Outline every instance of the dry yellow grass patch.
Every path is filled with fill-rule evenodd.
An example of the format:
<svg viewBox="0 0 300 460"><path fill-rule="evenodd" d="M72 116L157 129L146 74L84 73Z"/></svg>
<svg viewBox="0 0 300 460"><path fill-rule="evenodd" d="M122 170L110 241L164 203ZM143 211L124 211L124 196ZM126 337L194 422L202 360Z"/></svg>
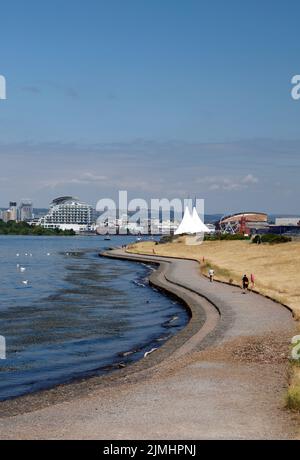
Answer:
<svg viewBox="0 0 300 460"><path fill-rule="evenodd" d="M234 284L241 284L241 278L245 273L249 276L253 272L256 281L255 286L256 290L292 308L296 319L300 319L300 242L294 242L274 245L264 244L258 245L252 244L248 241L207 241L200 245L185 245L185 237L181 237L176 242L156 245L152 242L140 242L132 245L127 249L131 252L196 259L201 262L202 269L206 272L209 264L215 269L216 279L229 282L230 278ZM203 263L203 256L206 261Z"/></svg>
<svg viewBox="0 0 300 460"><path fill-rule="evenodd" d="M289 409L300 411L300 371L299 362L298 364L294 363L291 368L290 375L289 387L287 393L286 400L286 404Z"/></svg>

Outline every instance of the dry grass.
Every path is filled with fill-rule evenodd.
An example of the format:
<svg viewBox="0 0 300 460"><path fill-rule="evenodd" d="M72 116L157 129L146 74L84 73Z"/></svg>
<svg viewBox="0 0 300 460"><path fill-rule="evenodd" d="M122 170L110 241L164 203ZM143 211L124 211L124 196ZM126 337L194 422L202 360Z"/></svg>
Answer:
<svg viewBox="0 0 300 460"><path fill-rule="evenodd" d="M293 363L291 368L290 377L289 387L287 393L286 400L286 404L289 409L300 411L300 370L299 363Z"/></svg>
<svg viewBox="0 0 300 460"><path fill-rule="evenodd" d="M295 319L300 319L300 242L295 242L273 245L256 245L246 241L207 241L200 245L187 245L185 237L181 237L176 242L156 245L152 242L145 242L134 244L128 248L130 252L161 255L174 257L196 259L201 263L201 272L207 274L209 268L214 267L216 279L240 285L242 277L245 273L249 276L252 272L255 276L255 289L259 292L290 307L293 311ZM291 363L289 385L286 397L286 406L290 409L300 412L300 363Z"/></svg>
<svg viewBox="0 0 300 460"><path fill-rule="evenodd" d="M293 311L295 319L300 319L300 242L295 242L273 245L256 245L246 241L207 241L200 245L187 245L185 237L181 237L176 242L165 244L156 244L152 242L143 242L131 245L128 250L135 253L153 254L174 257L195 259L200 262L202 273L207 274L209 267L214 267L216 279L240 285L242 277L245 273L249 276L252 272L255 276L255 289L259 292L290 307ZM289 385L286 396L286 406L290 409L300 412L300 363L293 362L290 369Z"/></svg>
<svg viewBox="0 0 300 460"><path fill-rule="evenodd" d="M248 241L207 241L200 245L185 245L185 236L172 243L156 245L152 242L143 242L131 245L129 249L132 252L196 259L200 261L202 270L206 273L209 265L215 269L216 279L227 282L231 281L235 284L241 284L241 278L245 273L249 276L252 272L255 276L255 289L261 293L292 308L296 319L300 319L300 242L295 242L273 245L258 245L252 244Z"/></svg>
<svg viewBox="0 0 300 460"><path fill-rule="evenodd" d="M300 409L300 386L297 387L291 386L288 391L286 400L286 404L289 409L299 411Z"/></svg>

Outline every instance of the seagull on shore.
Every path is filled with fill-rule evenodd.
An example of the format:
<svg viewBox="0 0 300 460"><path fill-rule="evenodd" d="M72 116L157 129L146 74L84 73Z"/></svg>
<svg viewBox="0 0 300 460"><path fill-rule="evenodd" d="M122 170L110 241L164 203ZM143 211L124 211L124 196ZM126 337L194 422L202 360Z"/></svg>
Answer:
<svg viewBox="0 0 300 460"><path fill-rule="evenodd" d="M20 267L20 271L23 272L27 271L26 270L26 268L24 267Z"/></svg>
<svg viewBox="0 0 300 460"><path fill-rule="evenodd" d="M148 356L148 355L152 353L156 350L157 350L157 348L153 348L149 351L148 351L144 354L144 358Z"/></svg>

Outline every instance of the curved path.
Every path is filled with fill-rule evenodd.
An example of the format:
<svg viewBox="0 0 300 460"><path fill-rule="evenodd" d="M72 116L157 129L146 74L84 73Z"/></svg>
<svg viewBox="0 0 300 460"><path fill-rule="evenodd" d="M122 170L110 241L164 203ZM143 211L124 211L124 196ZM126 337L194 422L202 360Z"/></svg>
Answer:
<svg viewBox="0 0 300 460"><path fill-rule="evenodd" d="M38 408L22 415L6 416L0 419L0 439L38 439L42 438L75 439L239 439L247 438L264 439L293 438L297 436L297 418L283 408L283 399L286 388L286 358L288 351L287 343L294 334L295 324L289 311L279 304L253 293L243 294L239 288L218 283L211 283L204 277L200 276L199 265L196 261L148 256L130 255L121 250L110 251L107 256L160 264L160 268L151 275L151 282L161 288L172 291L189 305L193 313L192 321L178 336L140 362L130 366L132 372L122 374L121 378L112 385L90 387L90 393L83 392L75 398L53 404L49 401L49 407ZM4 408L2 415L9 413L9 403L1 403L0 410ZM13 410L20 403L16 400L12 405ZM32 400L45 398L42 393ZM69 386L64 386L64 393L68 392Z"/></svg>

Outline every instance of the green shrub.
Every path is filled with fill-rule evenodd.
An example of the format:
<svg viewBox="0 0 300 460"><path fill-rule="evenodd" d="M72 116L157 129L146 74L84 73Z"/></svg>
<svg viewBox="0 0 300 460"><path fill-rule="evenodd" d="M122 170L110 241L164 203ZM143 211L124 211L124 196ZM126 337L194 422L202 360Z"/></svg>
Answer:
<svg viewBox="0 0 300 460"><path fill-rule="evenodd" d="M300 386L291 386L288 391L286 399L286 406L290 409L299 411L300 409Z"/></svg>
<svg viewBox="0 0 300 460"><path fill-rule="evenodd" d="M221 240L219 241L228 240L249 240L250 238L249 236L245 236L242 234L218 233L210 235L205 235L204 240L207 241L214 241Z"/></svg>
<svg viewBox="0 0 300 460"><path fill-rule="evenodd" d="M258 244L260 243L277 244L290 242L292 240L291 237L288 237L284 235L279 235L270 233L266 233L268 234L257 235L253 238L252 243Z"/></svg>
<svg viewBox="0 0 300 460"><path fill-rule="evenodd" d="M160 244L164 244L171 243L175 241L180 237L184 235L165 235L161 237L159 241Z"/></svg>

